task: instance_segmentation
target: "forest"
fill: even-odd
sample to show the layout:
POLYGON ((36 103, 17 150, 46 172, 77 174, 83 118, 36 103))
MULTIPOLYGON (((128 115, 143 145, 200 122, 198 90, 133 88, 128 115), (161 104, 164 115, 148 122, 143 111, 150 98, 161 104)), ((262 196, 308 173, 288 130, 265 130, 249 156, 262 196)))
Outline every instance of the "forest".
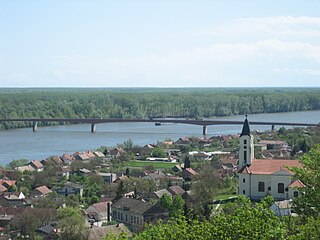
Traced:
MULTIPOLYGON (((158 118, 169 117, 192 118, 205 118, 243 114, 283 112, 313 110, 320 110, 320 88, 179 88, 175 89, 171 88, 91 88, 87 89, 83 88, 38 88, 34 89, 22 88, 18 89, 8 88, 2 88, 0 91, 0 119, 17 118, 139 118, 158 118)), ((30 126, 31 122, 5 122, 0 125, 0 129, 18 128, 30 126)), ((53 123, 42 123, 42 125, 48 125, 53 123)))

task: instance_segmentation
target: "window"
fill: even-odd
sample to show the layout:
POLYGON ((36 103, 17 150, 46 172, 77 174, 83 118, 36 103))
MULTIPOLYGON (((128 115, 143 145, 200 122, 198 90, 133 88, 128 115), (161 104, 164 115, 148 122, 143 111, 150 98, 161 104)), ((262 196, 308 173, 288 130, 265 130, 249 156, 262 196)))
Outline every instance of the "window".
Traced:
POLYGON ((245 144, 247 144, 247 140, 245 138, 243 142, 245 144))
POLYGON ((117 212, 117 218, 120 219, 120 212, 117 212))
POLYGON ((259 182, 258 185, 258 192, 264 192, 265 190, 265 183, 263 182, 259 182))
POLYGON ((299 193, 298 195, 298 191, 294 191, 294 197, 298 197, 299 193))
POLYGON ((121 213, 121 220, 123 220, 123 213, 121 213))
POLYGON ((126 223, 128 221, 128 217, 126 213, 125 218, 126 223))
POLYGON ((245 194, 245 190, 243 190, 243 194, 245 194))
POLYGON ((284 184, 283 183, 279 183, 278 186, 278 193, 284 193, 284 184))
POLYGON ((244 163, 247 163, 247 151, 244 151, 244 163))
POLYGON ((243 178, 243 183, 245 183, 245 178, 243 178))
POLYGON ((131 216, 131 223, 133 223, 133 216, 131 216))

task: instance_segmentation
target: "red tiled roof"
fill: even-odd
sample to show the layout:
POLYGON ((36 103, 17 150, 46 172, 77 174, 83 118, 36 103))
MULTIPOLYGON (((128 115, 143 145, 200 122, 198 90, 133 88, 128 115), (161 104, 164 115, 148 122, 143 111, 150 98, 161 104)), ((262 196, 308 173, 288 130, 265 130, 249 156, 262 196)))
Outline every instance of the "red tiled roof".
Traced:
POLYGON ((0 185, 3 185, 5 182, 8 186, 12 186, 15 185, 16 181, 17 180, 8 180, 0 179, 0 185))
POLYGON ((5 186, 1 185, 0 186, 0 192, 4 192, 8 190, 7 189, 5 186))
POLYGON ((183 170, 191 174, 192 175, 197 175, 197 172, 195 171, 191 168, 187 168, 183 170))
POLYGON ((107 207, 109 203, 110 205, 111 201, 104 201, 106 202, 101 202, 93 204, 92 206, 99 212, 107 212, 107 207))
POLYGON ((38 169, 44 168, 43 167, 43 166, 39 160, 34 160, 30 162, 33 164, 31 165, 33 165, 38 169))
POLYGON ((251 173, 252 174, 271 174, 278 171, 282 170, 290 172, 286 167, 297 167, 301 168, 303 167, 300 161, 298 160, 285 160, 265 159, 254 159, 253 158, 252 163, 250 166, 246 166, 239 170, 239 173, 243 173, 247 174, 251 173))
POLYGON ((38 191, 43 195, 44 195, 48 194, 52 192, 48 187, 44 185, 44 186, 37 187, 36 190, 38 191))
POLYGON ((307 187, 298 179, 294 181, 287 187, 292 188, 307 187))

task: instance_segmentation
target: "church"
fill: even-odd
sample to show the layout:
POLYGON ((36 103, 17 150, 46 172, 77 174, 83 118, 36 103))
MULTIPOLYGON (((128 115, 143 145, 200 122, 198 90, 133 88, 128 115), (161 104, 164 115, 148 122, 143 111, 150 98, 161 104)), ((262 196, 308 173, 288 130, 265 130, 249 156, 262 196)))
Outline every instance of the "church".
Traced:
POLYGON ((238 193, 246 196, 253 200, 258 200, 270 194, 275 200, 280 200, 291 199, 299 195, 297 188, 305 186, 301 181, 293 179, 293 173, 287 168, 293 166, 298 167, 302 167, 300 160, 291 160, 259 159, 254 159, 254 143, 252 134, 250 132, 250 125, 246 116, 240 136, 240 142, 238 168, 238 193))

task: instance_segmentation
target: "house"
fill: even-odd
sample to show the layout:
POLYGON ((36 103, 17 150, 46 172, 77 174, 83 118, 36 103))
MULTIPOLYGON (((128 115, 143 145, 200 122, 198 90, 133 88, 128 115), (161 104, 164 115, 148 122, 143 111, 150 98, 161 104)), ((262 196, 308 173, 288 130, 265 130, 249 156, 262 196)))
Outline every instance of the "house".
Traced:
POLYGON ((95 203, 89 206, 85 211, 86 214, 89 219, 90 220, 91 220, 92 225, 100 227, 102 226, 102 223, 110 222, 111 220, 111 206, 112 202, 110 201, 105 201, 103 202, 95 203))
POLYGON ((22 172, 28 171, 32 172, 36 170, 30 165, 25 165, 27 166, 21 166, 16 168, 17 171, 22 172))
POLYGON ((185 192, 186 191, 179 186, 177 185, 173 186, 171 186, 166 189, 173 195, 173 196, 178 195, 182 196, 185 192))
POLYGON ((26 199, 24 194, 21 192, 2 192, 4 193, 0 193, 0 206, 3 207, 26 207, 30 206, 31 203, 29 199, 26 199))
POLYGON ((75 159, 74 156, 73 156, 69 154, 63 154, 61 158, 63 162, 70 165, 75 159))
POLYGON ((198 152, 191 154, 195 159, 206 160, 210 160, 211 156, 210 154, 203 152, 198 152))
POLYGON ((175 145, 180 146, 178 145, 183 146, 191 144, 190 143, 190 139, 187 137, 181 137, 183 138, 179 138, 175 143, 175 145))
POLYGON ((159 199, 164 195, 166 194, 167 195, 170 197, 172 197, 172 193, 170 192, 166 189, 163 189, 153 192, 152 197, 153 195, 153 198, 159 199))
POLYGON ((182 178, 186 181, 191 181, 197 174, 198 173, 191 168, 187 168, 183 170, 182 173, 182 178))
POLYGON ((62 159, 58 156, 52 156, 43 160, 41 160, 41 162, 43 165, 48 164, 52 164, 57 165, 59 166, 63 164, 63 163, 62 159))
POLYGON ((266 146, 266 149, 269 150, 285 150, 289 148, 289 146, 287 142, 286 141, 282 141, 266 140, 261 140, 260 139, 259 144, 262 145, 266 146))
POLYGON ((43 226, 39 228, 36 230, 38 234, 39 234, 41 238, 42 236, 42 239, 46 239, 50 240, 55 239, 59 239, 58 231, 57 228, 50 224, 47 225, 43 226))
POLYGON ((87 176, 91 174, 92 172, 89 170, 85 168, 80 169, 78 171, 78 175, 83 176, 87 176))
POLYGON ((132 231, 137 232, 142 230, 145 223, 154 223, 160 219, 165 220, 169 219, 169 212, 165 209, 157 205, 153 205, 149 203, 134 199, 124 197, 119 200, 111 205, 112 219, 124 224, 132 231))
POLYGON ((43 171, 44 167, 42 163, 38 160, 34 160, 30 162, 29 165, 34 168, 37 172, 39 172, 43 171))
POLYGON ((153 144, 148 144, 144 146, 143 145, 142 150, 148 153, 151 153, 152 151, 155 147, 153 144))
POLYGON ((83 235, 84 239, 91 240, 101 240, 103 236, 106 236, 107 234, 111 234, 116 236, 116 239, 118 239, 118 236, 123 233, 125 233, 128 238, 131 239, 133 235, 132 236, 132 232, 128 230, 128 229, 124 224, 120 223, 120 224, 111 225, 102 227, 93 227, 84 231, 82 235, 83 235))
POLYGON ((114 182, 117 179, 117 175, 114 173, 107 173, 97 172, 96 174, 101 177, 103 178, 104 182, 105 183, 110 184, 114 182))
POLYGON ((184 164, 178 164, 173 167, 172 168, 173 171, 177 173, 182 172, 184 167, 184 164))
POLYGON ((55 174, 56 176, 56 178, 59 182, 64 176, 67 180, 69 179, 70 171, 70 167, 68 166, 61 166, 63 167, 59 167, 55 174))
POLYGON ((105 156, 102 152, 98 151, 94 151, 93 154, 94 152, 95 157, 100 158, 104 158, 105 156))
POLYGON ((280 217, 285 216, 291 216, 293 214, 292 210, 293 204, 291 199, 289 200, 287 200, 277 201, 272 204, 270 208, 275 214, 276 215, 280 217))
POLYGON ((14 186, 16 184, 16 180, 10 180, 0 179, 0 185, 1 185, 7 188, 14 186))
POLYGON ((46 186, 44 185, 39 187, 38 187, 31 191, 30 193, 30 197, 37 198, 45 197, 50 193, 53 191, 51 190, 46 186))
POLYGON ((127 152, 121 148, 115 148, 109 151, 109 155, 114 158, 118 158, 125 154, 127 152))
POLYGON ((0 194, 2 192, 6 192, 8 190, 5 186, 1 185, 0 186, 0 194))
POLYGON ((85 153, 90 159, 94 159, 96 156, 93 152, 89 150, 90 151, 86 151, 85 153))
POLYGON ((66 182, 64 186, 58 189, 57 191, 59 194, 67 197, 67 196, 72 194, 76 195, 79 195, 81 198, 83 195, 83 186, 79 184, 71 182, 66 182))
POLYGON ((297 167, 302 168, 303 166, 299 160, 291 160, 259 159, 254 159, 254 150, 253 137, 250 131, 249 123, 246 117, 240 136, 239 162, 238 181, 238 193, 245 195, 254 200, 258 200, 270 194, 274 199, 279 200, 291 199, 299 193, 295 188, 303 185, 300 181, 293 180, 293 174, 288 167, 297 167))
POLYGON ((78 160, 86 162, 90 160, 90 157, 84 152, 75 152, 73 155, 76 160, 78 160))

